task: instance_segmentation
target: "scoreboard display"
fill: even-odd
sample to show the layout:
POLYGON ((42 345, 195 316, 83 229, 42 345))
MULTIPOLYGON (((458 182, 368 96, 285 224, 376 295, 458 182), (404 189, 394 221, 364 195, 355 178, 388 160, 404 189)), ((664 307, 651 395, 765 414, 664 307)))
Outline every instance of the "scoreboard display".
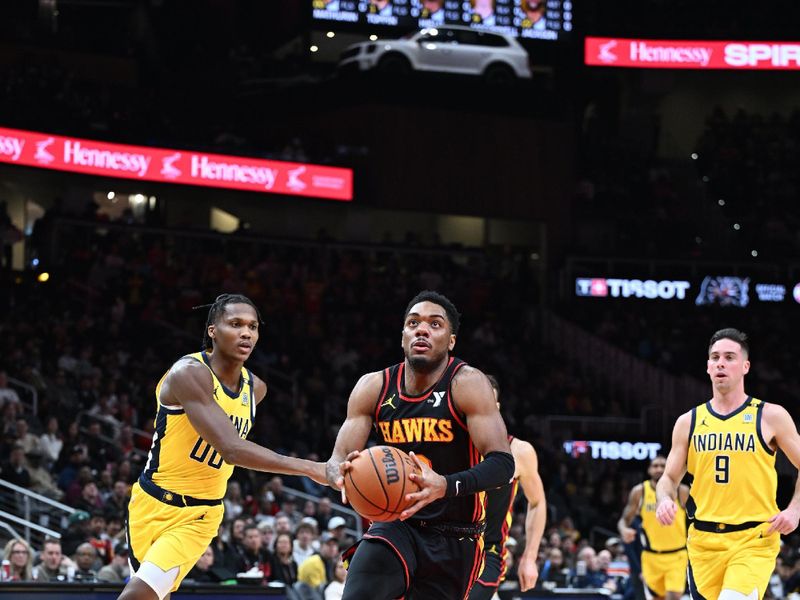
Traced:
POLYGON ((402 32, 414 29, 442 25, 461 25, 476 29, 508 34, 521 39, 556 40, 569 36, 573 26, 573 0, 312 0, 312 19, 319 23, 353 24, 359 28, 385 27, 396 28, 402 32))

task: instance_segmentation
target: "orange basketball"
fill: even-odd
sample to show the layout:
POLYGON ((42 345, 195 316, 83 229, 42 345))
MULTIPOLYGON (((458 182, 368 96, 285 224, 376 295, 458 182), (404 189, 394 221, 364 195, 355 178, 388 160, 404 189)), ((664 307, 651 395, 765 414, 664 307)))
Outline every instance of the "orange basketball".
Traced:
POLYGON ((400 518, 400 513, 414 503, 405 501, 405 495, 419 491, 419 486, 407 476, 412 472, 421 473, 409 455, 397 448, 388 446, 374 446, 361 452, 352 462, 352 468, 345 474, 344 481, 347 498, 354 510, 364 517, 373 521, 392 521, 400 518))

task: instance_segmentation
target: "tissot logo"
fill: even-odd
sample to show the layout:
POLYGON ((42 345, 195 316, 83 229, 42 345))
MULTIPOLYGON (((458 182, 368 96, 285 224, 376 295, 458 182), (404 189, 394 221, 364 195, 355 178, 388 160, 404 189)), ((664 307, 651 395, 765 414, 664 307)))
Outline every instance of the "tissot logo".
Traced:
POLYGON ((617 47, 618 43, 616 40, 612 40, 599 46, 598 59, 599 60, 604 63, 609 64, 616 62, 618 57, 611 51, 617 47))

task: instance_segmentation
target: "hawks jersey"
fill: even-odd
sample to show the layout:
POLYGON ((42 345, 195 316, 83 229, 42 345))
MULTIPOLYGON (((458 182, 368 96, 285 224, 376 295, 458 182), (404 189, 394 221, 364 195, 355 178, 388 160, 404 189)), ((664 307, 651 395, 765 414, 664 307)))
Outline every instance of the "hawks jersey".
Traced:
MULTIPOLYGON (((514 478, 510 484, 486 491, 486 529, 484 535, 484 547, 486 552, 498 554, 502 561, 501 582, 504 577, 506 568, 505 559, 508 552, 505 543, 508 537, 513 518, 513 505, 519 485, 519 478, 514 478)), ((510 445, 514 438, 509 434, 508 439, 510 445)))
MULTIPOLYGON (((235 467, 224 462, 218 452, 196 432, 182 407, 163 405, 160 400, 161 388, 168 373, 161 378, 156 388, 157 414, 155 420, 155 430, 149 456, 142 475, 166 490, 203 499, 218 499, 224 496, 228 479, 235 467)), ((231 391, 221 383, 211 368, 209 359, 204 351, 187 356, 204 364, 210 371, 213 382, 213 399, 230 419, 241 438, 245 438, 251 429, 255 414, 255 404, 253 390, 253 375, 242 366, 238 393, 231 391)))
MULTIPOLYGON (((406 452, 414 452, 420 459, 429 463, 434 471, 443 475, 459 472, 470 468, 479 462, 480 456, 469 435, 465 416, 454 405, 451 395, 451 382, 458 370, 467 363, 450 356, 447 366, 440 379, 430 388, 416 397, 404 392, 404 362, 383 371, 383 387, 375 408, 374 419, 378 437, 387 445, 394 446, 406 452)), ((411 519, 452 521, 466 523, 482 521, 484 517, 484 493, 437 500, 418 511, 411 519)))
POLYGON ((643 549, 658 552, 672 551, 685 548, 687 535, 686 510, 677 502, 677 510, 674 522, 669 526, 662 526, 656 518, 657 501, 655 488, 650 480, 646 480, 643 484, 643 490, 640 514, 642 520, 641 531, 642 545, 643 549))
POLYGON ((740 407, 727 415, 720 415, 713 410, 710 401, 693 409, 688 443, 687 470, 694 477, 691 489, 691 501, 696 510, 693 516, 698 520, 729 524, 737 524, 754 521, 765 521, 779 512, 776 504, 777 476, 775 468, 775 453, 763 438, 761 424, 764 402, 749 396, 740 407))
MULTIPOLYGON (((511 524, 513 504, 520 481, 516 478, 509 484, 490 490, 486 491, 486 529, 484 534, 485 548, 491 552, 491 545, 496 545, 500 552, 508 536, 511 524)), ((509 435, 508 440, 510 444, 514 437, 509 435)))

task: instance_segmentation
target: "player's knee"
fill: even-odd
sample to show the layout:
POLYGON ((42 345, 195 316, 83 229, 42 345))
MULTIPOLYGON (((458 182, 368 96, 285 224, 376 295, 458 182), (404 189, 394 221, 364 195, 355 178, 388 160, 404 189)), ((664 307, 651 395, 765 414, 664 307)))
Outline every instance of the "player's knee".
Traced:
POLYGON ((121 596, 119 600, 167 600, 171 592, 173 586, 179 573, 178 567, 174 567, 168 571, 164 571, 154 564, 149 562, 144 562, 139 568, 126 587, 126 591, 129 587, 134 591, 130 598, 121 596))
POLYGON ((118 598, 118 600, 159 600, 158 594, 148 585, 140 579, 133 577, 127 584, 118 598))
POLYGON ((342 600, 388 600, 403 596, 405 592, 405 578, 403 572, 403 567, 394 551, 382 542, 365 540, 360 543, 349 567, 342 600))

